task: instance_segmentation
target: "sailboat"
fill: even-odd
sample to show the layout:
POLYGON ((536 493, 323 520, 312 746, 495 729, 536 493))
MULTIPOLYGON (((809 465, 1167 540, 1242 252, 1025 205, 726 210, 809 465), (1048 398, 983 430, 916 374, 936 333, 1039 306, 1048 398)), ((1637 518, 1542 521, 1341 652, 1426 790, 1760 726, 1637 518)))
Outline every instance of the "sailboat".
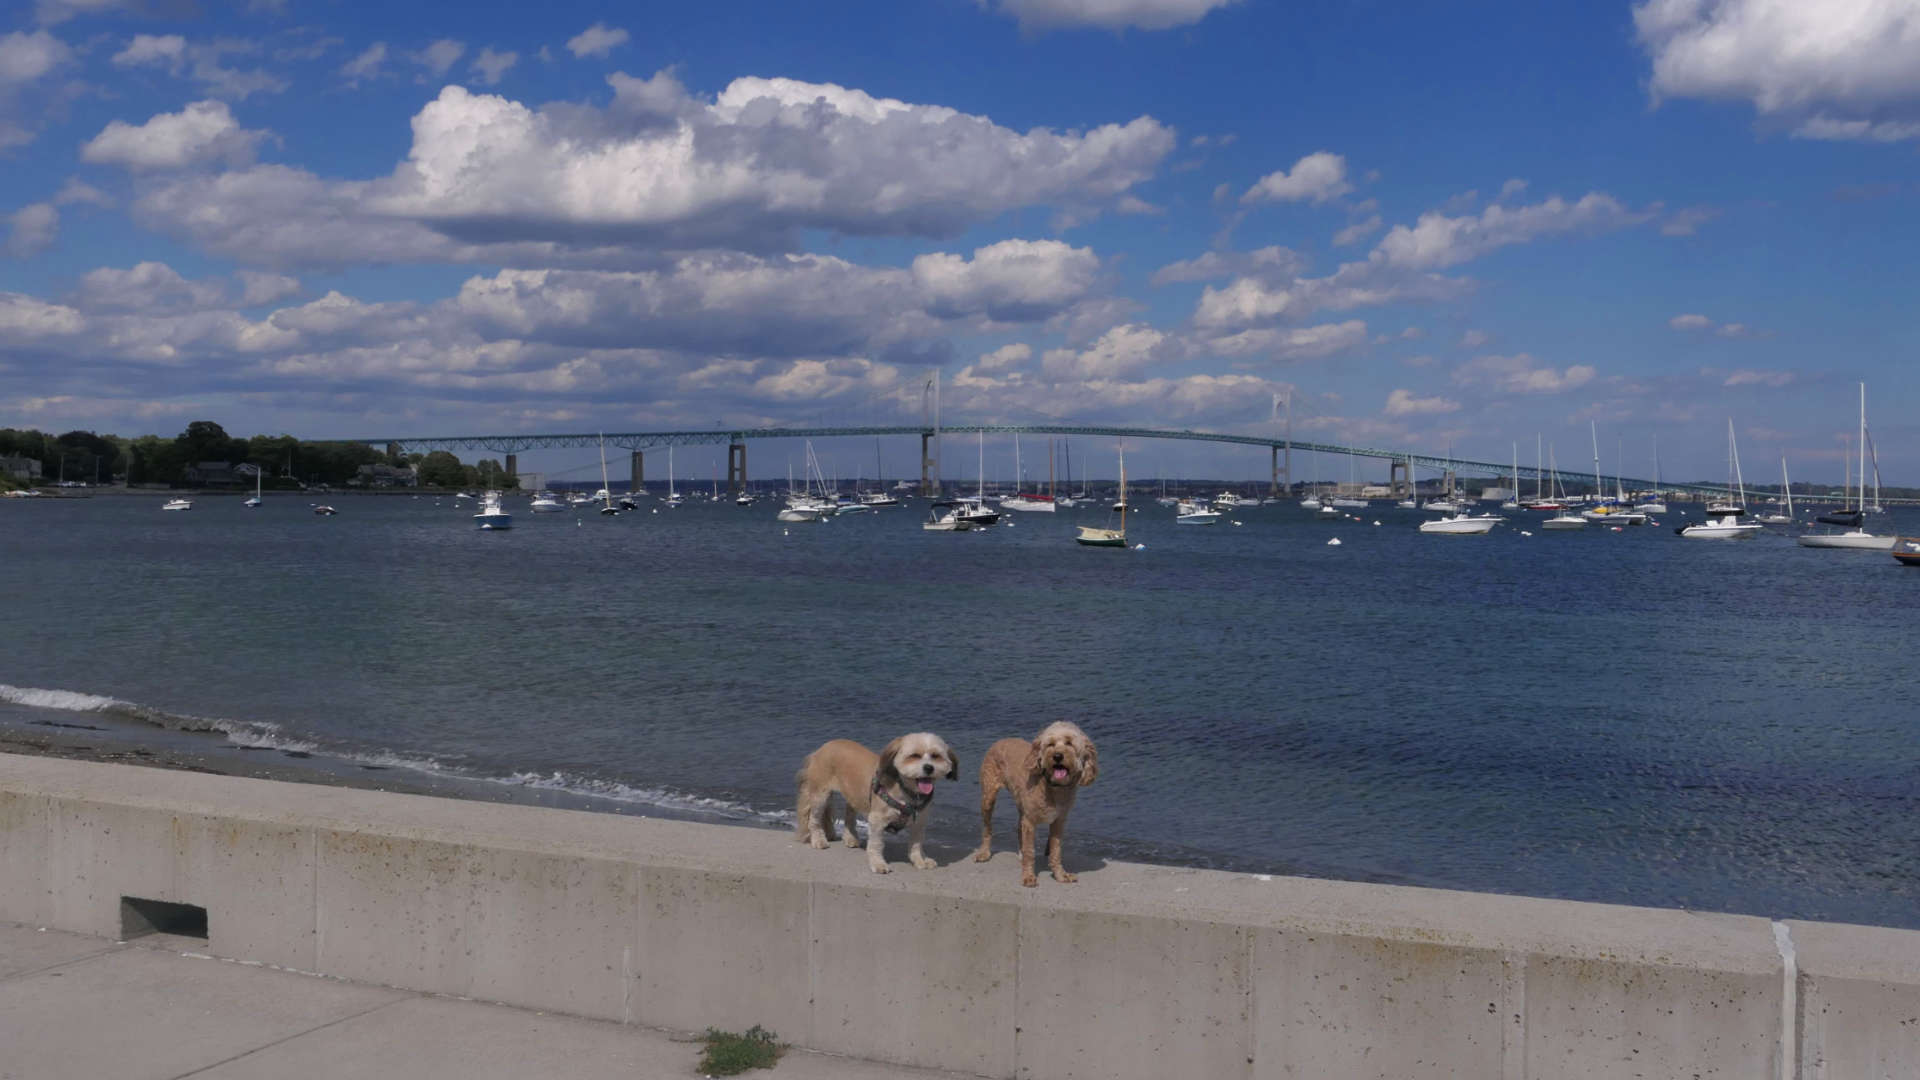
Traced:
POLYGON ((255 474, 256 480, 256 492, 254 496, 244 501, 243 506, 250 508, 257 508, 262 505, 262 471, 256 468, 255 474))
POLYGON ((1677 528, 1676 533, 1684 538, 1707 539, 1747 539, 1763 531, 1763 525, 1739 520, 1746 514, 1743 479, 1740 475, 1733 421, 1728 418, 1730 483, 1737 493, 1738 501, 1730 504, 1722 500, 1707 507, 1707 521, 1677 528))
POLYGON ((1893 536, 1877 536, 1866 531, 1864 527, 1864 515, 1866 511, 1866 452, 1865 383, 1860 382, 1860 461, 1858 473, 1858 495, 1854 511, 1843 515, 1822 515, 1818 520, 1838 524, 1850 519, 1853 526, 1849 531, 1827 534, 1806 534, 1796 538, 1801 546, 1813 548, 1841 548, 1861 550, 1892 550, 1897 538, 1893 536))
MULTIPOLYGON (((1353 495, 1336 495, 1329 504, 1335 507, 1358 508, 1365 508, 1370 505, 1370 501, 1353 495)), ((1359 488, 1354 476, 1354 455, 1348 453, 1349 469, 1349 478, 1347 486, 1350 491, 1357 492, 1359 488)))
POLYGON ((978 463, 977 492, 974 497, 960 497, 957 515, 975 528, 992 526, 997 524, 1001 515, 986 505, 984 491, 984 431, 978 433, 978 463))
POLYGON ((1786 512, 1782 514, 1778 513, 1756 516, 1756 520, 1767 525, 1785 525, 1792 524, 1794 520, 1793 514, 1791 489, 1788 477, 1786 457, 1783 453, 1781 461, 1782 471, 1782 489, 1786 504, 1786 512))
POLYGON ((1299 503, 1302 508, 1310 510, 1320 510, 1323 506, 1322 502, 1317 496, 1318 479, 1317 458, 1317 451, 1309 450, 1310 468, 1314 477, 1314 484, 1306 488, 1304 494, 1299 503))
POLYGON ((1513 459, 1512 471, 1513 487, 1507 498, 1501 505, 1502 510, 1521 510, 1519 499, 1519 480, 1518 469, 1517 442, 1512 443, 1513 459))
MULTIPOLYGON (((1070 493, 1072 490, 1070 440, 1063 439, 1061 443, 1066 476, 1064 485, 1070 493)), ((1078 499, 1072 494, 1058 496, 1055 501, 1056 507, 1075 508, 1078 503, 1078 499)), ((1085 498, 1083 492, 1080 498, 1085 498)))
MULTIPOLYGON (((677 507, 683 504, 683 497, 675 491, 673 460, 673 447, 669 444, 668 469, 669 491, 663 505, 670 507, 677 507)), ((604 471, 604 452, 603 454, 603 473, 604 471)))
MULTIPOLYGON (((1657 435, 1653 438, 1654 476, 1654 487, 1649 497, 1636 505, 1635 510, 1648 514, 1663 514, 1669 511, 1660 491, 1660 471, 1657 444, 1657 435)), ((1783 459, 1783 475, 1784 473, 1784 457, 1783 459)))
POLYGON ((1001 510, 1029 512, 1055 512, 1056 504, 1054 497, 1050 494, 1022 491, 1024 477, 1020 467, 1019 437, 1015 433, 1015 450, 1016 468, 1015 473, 1016 493, 1012 496, 999 499, 1001 510))
POLYGON ((1552 498, 1536 502, 1536 509, 1556 509, 1556 515, 1541 522, 1540 527, 1547 530, 1566 531, 1583 529, 1587 521, 1565 506, 1557 472, 1557 462, 1550 447, 1548 453, 1548 471, 1551 478, 1552 498))
POLYGON ((601 490, 603 503, 599 511, 602 516, 616 516, 620 511, 613 503, 610 490, 604 445, 604 437, 602 433, 599 439, 600 462, 602 474, 602 486, 601 490))
POLYGON ((1125 548, 1127 544, 1126 537, 1126 521, 1127 511, 1124 504, 1127 483, 1124 459, 1124 443, 1119 445, 1119 484, 1121 501, 1118 505, 1119 529, 1078 526, 1075 540, 1079 545, 1125 548))
POLYGON ((876 437, 876 490, 862 494, 859 499, 861 504, 870 508, 895 507, 900 505, 900 501, 886 491, 881 460, 880 441, 876 437))

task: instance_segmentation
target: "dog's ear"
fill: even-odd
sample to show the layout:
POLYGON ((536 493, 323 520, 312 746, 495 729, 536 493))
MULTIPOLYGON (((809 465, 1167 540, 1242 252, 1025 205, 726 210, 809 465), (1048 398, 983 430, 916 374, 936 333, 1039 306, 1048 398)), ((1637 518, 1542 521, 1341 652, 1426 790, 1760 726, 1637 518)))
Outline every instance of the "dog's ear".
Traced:
POLYGON ((897 766, 897 757, 902 747, 904 736, 891 741, 880 752, 876 778, 882 785, 900 783, 900 776, 897 766))
POLYGON ((947 751, 950 763, 950 768, 945 778, 950 781, 957 780, 960 769, 960 760, 957 754, 949 747, 947 751))
POLYGON ((1099 772, 1097 748, 1092 740, 1083 736, 1081 740, 1083 751, 1081 766, 1080 787, 1090 786, 1096 778, 1099 772))
POLYGON ((1043 748, 1041 739, 1036 737, 1030 745, 1023 763, 1023 768, 1030 782, 1038 783, 1042 778, 1045 771, 1043 764, 1043 748))

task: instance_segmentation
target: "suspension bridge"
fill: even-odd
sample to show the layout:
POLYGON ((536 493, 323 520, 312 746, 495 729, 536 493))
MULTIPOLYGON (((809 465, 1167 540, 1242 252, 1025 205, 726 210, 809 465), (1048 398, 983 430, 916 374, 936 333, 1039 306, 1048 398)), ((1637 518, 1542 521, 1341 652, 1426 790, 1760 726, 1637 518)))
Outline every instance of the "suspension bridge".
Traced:
MULTIPOLYGON (((1449 475, 1542 479, 1555 470, 1523 463, 1476 461, 1401 449, 1348 445, 1243 434, 1169 429, 1065 424, 957 425, 922 425, 712 429, 598 433, 469 435, 356 439, 352 441, 384 446, 391 452, 482 451, 503 455, 508 475, 517 475, 517 454, 532 450, 619 447, 630 454, 631 481, 636 488, 644 481, 644 454, 670 447, 725 445, 728 449, 728 487, 736 493, 746 486, 747 444, 757 441, 917 436, 921 439, 920 480, 922 493, 933 493, 941 479, 939 451, 942 436, 982 434, 1109 438, 1124 441, 1183 441, 1267 448, 1270 453, 1270 492, 1276 494, 1292 486, 1292 452, 1353 456, 1389 462, 1390 486, 1398 497, 1411 484, 1413 468, 1424 468, 1449 475)), ((1726 486, 1662 482, 1659 489, 1721 495, 1730 493, 1726 486)), ((1629 490, 1652 490, 1654 481, 1622 476, 1617 483, 1629 490)), ((1562 477, 1582 478, 1585 474, 1576 470, 1557 470, 1562 477)))

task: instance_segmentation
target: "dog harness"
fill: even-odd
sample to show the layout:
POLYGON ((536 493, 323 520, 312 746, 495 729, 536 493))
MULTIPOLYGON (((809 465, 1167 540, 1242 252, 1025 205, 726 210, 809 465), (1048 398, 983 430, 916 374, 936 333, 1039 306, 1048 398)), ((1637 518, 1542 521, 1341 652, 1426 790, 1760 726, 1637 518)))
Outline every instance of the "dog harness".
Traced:
POLYGON ((911 822, 931 801, 931 793, 923 799, 914 799, 914 793, 908 792, 910 803, 904 803, 894 798, 885 790, 880 778, 876 775, 872 788, 872 794, 880 799, 892 809, 902 816, 900 820, 888 824, 884 830, 889 833, 896 832, 911 822))

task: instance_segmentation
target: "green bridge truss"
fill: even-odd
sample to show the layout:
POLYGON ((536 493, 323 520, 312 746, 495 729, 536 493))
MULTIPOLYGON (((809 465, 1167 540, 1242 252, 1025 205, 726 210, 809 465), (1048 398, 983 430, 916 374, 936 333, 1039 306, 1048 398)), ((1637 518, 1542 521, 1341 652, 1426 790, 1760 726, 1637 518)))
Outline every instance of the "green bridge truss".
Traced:
MULTIPOLYGON (((673 446, 741 444, 754 440, 953 435, 974 433, 1098 437, 1132 440, 1166 440, 1217 443, 1265 448, 1275 452, 1291 450, 1371 458, 1471 476, 1510 477, 1515 472, 1513 464, 1455 459, 1412 451, 1190 430, 1056 424, 1002 425, 960 425, 933 427, 917 425, 854 427, 776 428, 558 434, 527 434, 378 438, 346 440, 384 446, 396 446, 409 453, 442 450, 486 451, 505 455, 540 449, 592 448, 605 445, 641 452, 673 446)), ((1661 489, 1716 493, 1727 492, 1724 486, 1662 482, 1661 489)), ((1521 463, 1517 471, 1522 479, 1538 479, 1546 470, 1521 463)), ((1648 479, 1622 478, 1627 489, 1649 489, 1655 485, 1648 479)), ((1584 473, 1562 468, 1561 477, 1578 480, 1584 473)))

